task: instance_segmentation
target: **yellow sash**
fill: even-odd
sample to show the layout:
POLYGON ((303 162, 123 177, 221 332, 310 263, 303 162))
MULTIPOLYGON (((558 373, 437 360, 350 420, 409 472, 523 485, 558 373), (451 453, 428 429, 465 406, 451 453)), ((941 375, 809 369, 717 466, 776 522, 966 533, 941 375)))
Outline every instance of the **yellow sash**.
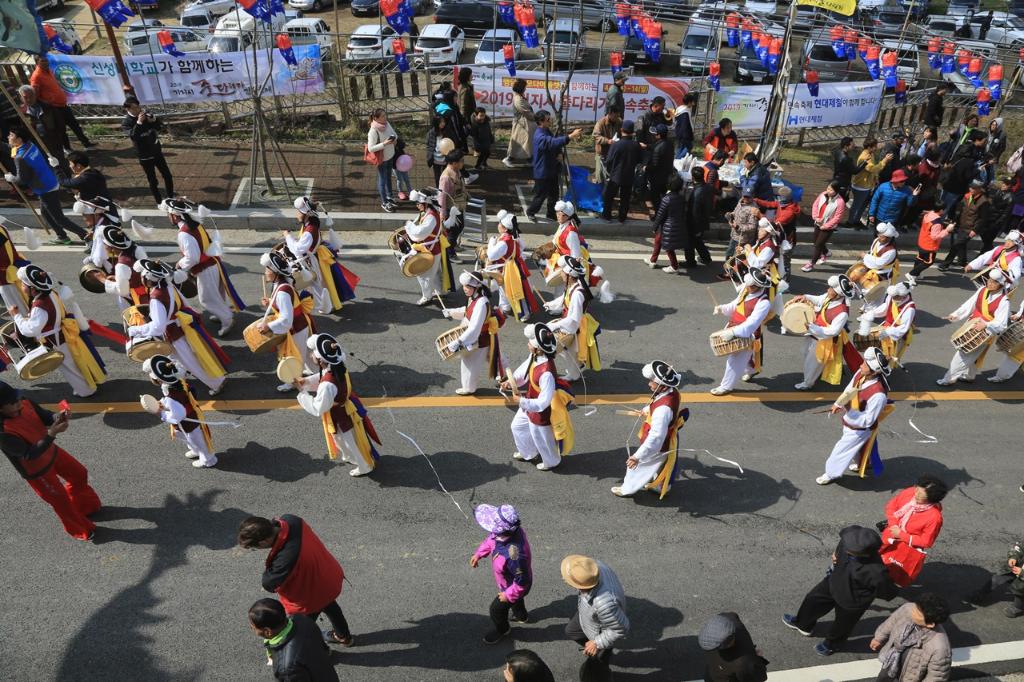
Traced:
POLYGON ((879 425, 895 410, 895 405, 890 403, 885 406, 881 412, 874 427, 872 427, 870 436, 861 451, 858 471, 861 478, 865 477, 867 467, 870 461, 870 457, 877 435, 879 425))
MULTIPOLYGON (((204 413, 195 399, 193 394, 186 381, 182 378, 182 382, 190 405, 195 413, 197 421, 204 422, 204 413)), ((208 426, 204 423, 197 424, 203 435, 208 450, 213 451, 212 440, 212 436, 208 426)), ((172 439, 178 427, 171 423, 170 428, 172 439)))
POLYGON ((525 298, 524 288, 520 271, 514 258, 510 257, 504 264, 502 272, 502 286, 514 316, 519 317, 522 311, 525 298))
POLYGON ((836 337, 818 340, 815 348, 816 360, 824 365, 821 377, 827 384, 838 385, 841 381, 843 360, 842 349, 848 341, 847 331, 843 330, 836 337))
MULTIPOLYGON (((296 358, 302 362, 305 356, 298 347, 290 330, 285 335, 284 339, 276 348, 277 357, 280 359, 287 357, 292 357, 296 358)), ((309 318, 312 313, 314 305, 314 300, 311 296, 304 299, 299 299, 293 289, 291 297, 293 309, 293 315, 303 315, 307 317, 307 330, 312 322, 309 318)), ((280 316, 280 310, 277 315, 280 316)))
POLYGON ((338 311, 344 306, 334 281, 331 271, 332 267, 337 260, 335 256, 327 246, 321 243, 316 249, 315 254, 321 282, 328 292, 332 305, 333 310, 338 311))
MULTIPOLYGON (((569 455, 574 446, 575 437, 574 428, 567 408, 574 402, 573 396, 562 389, 558 388, 556 379, 556 389, 550 406, 551 410, 550 419, 553 434, 559 445, 561 456, 569 455)), ((539 386, 534 383, 533 374, 534 362, 532 359, 526 373, 528 384, 539 394, 539 386)))
MULTIPOLYGON (((675 467, 678 455, 678 433, 686 421, 682 413, 682 406, 680 403, 679 410, 674 417, 669 440, 666 460, 655 478, 644 487, 645 490, 654 490, 659 492, 659 499, 663 499, 670 489, 672 482, 671 477, 675 467)), ((651 417, 649 413, 646 421, 649 426, 651 417)))
MULTIPOLYGON (((358 449, 365 462, 371 469, 375 468, 375 462, 372 455, 372 447, 362 419, 355 405, 351 399, 347 399, 344 404, 345 411, 353 423, 354 438, 358 449)), ((322 425, 330 459, 335 460, 341 452, 333 436, 338 432, 329 410, 321 416, 322 425)), ((347 370, 344 377, 346 384, 346 395, 351 395, 351 380, 347 370)))
MULTIPOLYGON (((881 347, 886 356, 896 360, 897 364, 901 364, 902 357, 911 344, 915 330, 912 323, 906 334, 898 341, 888 338, 881 339, 881 347)), ((900 322, 901 312, 895 301, 890 301, 890 308, 894 326, 900 322)))
POLYGON ((64 336, 66 345, 71 355, 72 360, 91 389, 95 389, 97 385, 104 383, 106 379, 106 375, 98 363, 90 350, 81 339, 79 325, 75 319, 68 317, 63 303, 57 294, 53 293, 54 299, 57 303, 57 313, 60 317, 60 329, 64 336))
POLYGON ((193 317, 189 314, 182 311, 178 308, 173 316, 183 332, 185 340, 195 355, 203 371, 215 378, 225 376, 227 372, 219 360, 193 326, 193 317))

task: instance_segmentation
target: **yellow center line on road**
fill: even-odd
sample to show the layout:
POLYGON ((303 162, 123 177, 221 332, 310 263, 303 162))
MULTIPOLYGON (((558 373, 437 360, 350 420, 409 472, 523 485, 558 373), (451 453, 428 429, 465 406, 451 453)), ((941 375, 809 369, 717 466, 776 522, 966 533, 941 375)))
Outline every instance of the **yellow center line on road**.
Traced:
MULTIPOLYGON (((791 392, 751 391, 716 397, 704 392, 682 392, 683 404, 772 403, 818 403, 836 400, 837 392, 791 392)), ((366 408, 392 408, 399 409, 504 407, 506 402, 499 396, 416 396, 412 397, 361 398, 366 408)), ((1002 401, 1024 400, 1024 391, 957 390, 945 392, 891 392, 890 397, 896 401, 928 401, 941 402, 993 400, 1002 401)), ((241 411, 260 411, 301 408, 294 399, 279 398, 273 399, 221 400, 200 402, 202 408, 226 412, 241 411)), ((135 401, 123 402, 71 403, 72 413, 83 414, 144 412, 141 403, 135 401)), ((651 396, 647 394, 598 394, 588 396, 588 405, 629 405, 646 404, 651 396)), ((56 404, 48 404, 47 409, 57 409, 56 404)), ((583 395, 576 395, 580 402, 583 395)))

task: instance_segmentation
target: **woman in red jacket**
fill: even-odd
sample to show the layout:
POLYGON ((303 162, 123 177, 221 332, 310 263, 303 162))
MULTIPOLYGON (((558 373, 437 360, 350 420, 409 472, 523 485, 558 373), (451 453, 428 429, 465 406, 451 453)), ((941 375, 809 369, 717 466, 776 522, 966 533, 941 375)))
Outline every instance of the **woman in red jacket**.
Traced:
POLYGON ((332 629, 323 632, 325 641, 347 647, 352 645, 353 637, 337 599, 341 592, 344 572, 336 558, 330 553, 316 534, 300 517, 285 514, 272 520, 253 516, 244 520, 239 528, 238 541, 241 547, 249 549, 270 549, 262 579, 264 589, 277 594, 288 615, 303 614, 315 621, 322 612, 331 623, 332 629))
POLYGON ((894 582, 901 587, 909 586, 916 578, 922 569, 927 550, 932 547, 941 529, 943 521, 941 501, 949 491, 947 485, 935 476, 925 474, 918 479, 917 484, 900 492, 886 504, 887 525, 882 534, 882 544, 880 555, 894 582))

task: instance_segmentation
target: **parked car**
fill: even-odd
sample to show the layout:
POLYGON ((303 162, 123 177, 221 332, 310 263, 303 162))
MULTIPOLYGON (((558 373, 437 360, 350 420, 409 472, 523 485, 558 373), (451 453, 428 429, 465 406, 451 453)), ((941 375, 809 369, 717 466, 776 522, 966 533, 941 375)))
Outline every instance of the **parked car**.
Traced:
POLYGON ((720 35, 721 29, 704 24, 691 22, 680 44, 680 55, 679 59, 680 71, 685 75, 703 75, 706 71, 707 65, 717 59, 721 42, 720 35))
POLYGON ((980 0, 949 0, 947 6, 946 12, 950 15, 959 15, 961 16, 973 12, 977 13, 980 6, 980 0))
POLYGON ((919 42, 926 46, 929 38, 936 36, 947 38, 954 38, 962 21, 962 17, 957 17, 946 15, 929 15, 921 22, 922 32, 922 36, 919 42))
POLYGON ((686 22, 689 17, 693 14, 695 7, 686 0, 659 0, 658 2, 645 4, 645 8, 651 15, 656 20, 663 22, 686 22))
POLYGON ((752 14, 758 17, 770 17, 776 15, 778 11, 777 3, 773 0, 746 0, 744 4, 744 11, 752 14))
POLYGON ((206 51, 208 47, 205 35, 183 27, 166 27, 158 20, 147 19, 132 22, 127 25, 127 32, 124 39, 126 51, 132 56, 148 56, 162 53, 157 34, 162 30, 168 30, 178 50, 185 53, 206 51))
POLYGON ((1018 17, 1024 17, 1024 0, 1009 0, 1007 4, 1007 12, 1018 17))
POLYGON ((631 35, 625 38, 622 50, 624 67, 632 67, 636 70, 656 71, 661 69, 662 64, 668 57, 664 48, 664 33, 661 39, 661 61, 658 63, 654 63, 645 51, 641 40, 635 36, 631 35))
POLYGON ((555 3, 539 4, 534 5, 537 11, 544 10, 543 20, 545 24, 557 19, 576 19, 580 20, 584 29, 597 29, 603 32, 612 31, 616 24, 615 0, 581 0, 578 2, 559 2, 556 9, 555 3))
POLYGON ((284 30, 288 35, 293 46, 311 45, 316 44, 320 46, 321 61, 329 61, 333 58, 334 48, 334 40, 328 25, 324 20, 315 17, 292 19, 284 24, 284 30))
MULTIPOLYGON (((998 45, 1004 45, 1016 50, 1024 46, 1024 20, 1006 12, 994 12, 990 28, 986 35, 985 40, 990 41, 998 45)), ((972 37, 980 38, 980 25, 986 18, 988 12, 979 12, 972 17, 971 21, 972 37)))
POLYGON ((62 8, 65 4, 65 0, 37 0, 35 4, 36 11, 40 11, 50 9, 62 8))
POLYGON ((907 23, 907 13, 905 9, 897 5, 883 5, 883 6, 865 13, 865 27, 876 39, 887 38, 898 38, 902 34, 909 39, 916 40, 917 28, 913 23, 907 23), (906 23, 906 31, 903 30, 906 23))
POLYGON ((377 24, 365 24, 356 28, 350 36, 346 51, 346 59, 350 60, 391 57, 393 54, 391 41, 398 35, 390 26, 377 24))
POLYGON ((772 81, 768 68, 762 64, 754 48, 741 46, 737 49, 736 66, 734 77, 734 81, 739 84, 764 84, 772 81))
POLYGON ((483 65, 503 65, 504 61, 503 49, 506 44, 513 44, 515 58, 518 62, 522 51, 522 44, 516 30, 508 28, 500 28, 486 31, 479 44, 474 60, 474 64, 483 65))
POLYGON ((209 11, 215 17, 219 17, 233 10, 235 6, 235 0, 193 0, 185 5, 182 11, 194 8, 202 8, 209 11))
POLYGON ((214 32, 216 25, 218 19, 206 8, 201 5, 187 6, 182 10, 179 21, 182 26, 193 30, 200 34, 211 34, 214 32))
POLYGON ((81 39, 72 22, 64 17, 44 20, 42 24, 51 26, 65 44, 72 48, 72 54, 82 54, 83 49, 81 39))
POLYGON ((250 15, 240 9, 236 9, 220 18, 212 36, 209 41, 209 51, 215 53, 223 53, 243 51, 255 44, 257 48, 268 48, 273 46, 273 36, 284 30, 285 20, 283 16, 279 14, 274 16, 269 26, 263 22, 258 22, 250 15))
POLYGON ((413 51, 415 60, 419 64, 428 63, 432 65, 439 64, 458 64, 465 47, 465 32, 454 24, 428 24, 420 33, 416 39, 413 51))
MULTIPOLYGON (((489 2, 476 2, 472 0, 444 0, 434 15, 434 21, 438 23, 455 24, 471 35, 479 35, 495 26, 495 20, 496 4, 489 2)), ((500 20, 496 24, 501 25, 500 20)))
POLYGON ((542 45, 544 60, 550 59, 555 64, 581 63, 584 59, 586 50, 586 43, 584 31, 581 22, 576 19, 558 19, 547 25, 542 45))
POLYGON ((697 23, 712 27, 721 27, 724 23, 724 19, 726 15, 733 12, 742 13, 743 9, 741 5, 736 3, 714 2, 710 3, 703 3, 694 11, 689 20, 690 25, 697 23))
MULTIPOLYGON (((379 0, 351 0, 350 9, 353 16, 378 16, 380 12, 379 0)), ((415 16, 427 14, 433 11, 434 6, 432 0, 412 0, 412 4, 415 16)), ((314 11, 320 11, 315 5, 319 0, 314 0, 314 11)), ((331 0, 323 0, 328 3, 331 0)))
POLYGON ((803 67, 802 79, 806 80, 806 71, 813 70, 818 72, 820 82, 837 82, 851 80, 851 70, 855 69, 860 60, 849 61, 845 58, 840 58, 836 56, 827 33, 825 30, 804 42, 802 53, 803 67))
POLYGON ((919 80, 920 66, 920 52, 916 43, 904 42, 897 40, 883 40, 881 44, 880 59, 890 51, 897 52, 897 78, 904 80, 909 89, 916 88, 919 80))

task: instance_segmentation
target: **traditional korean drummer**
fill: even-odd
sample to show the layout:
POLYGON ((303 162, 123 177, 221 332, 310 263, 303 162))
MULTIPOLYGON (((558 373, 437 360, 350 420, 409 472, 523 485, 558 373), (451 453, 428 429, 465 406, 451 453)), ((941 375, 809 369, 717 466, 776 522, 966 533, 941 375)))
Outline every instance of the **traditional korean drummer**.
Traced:
POLYGON ((689 417, 689 410, 682 407, 679 389, 683 378, 674 368, 661 360, 643 366, 642 373, 653 393, 649 403, 641 413, 645 420, 640 432, 641 445, 626 459, 627 470, 622 485, 611 488, 613 494, 624 497, 632 495, 644 489, 652 490, 662 498, 667 494, 674 480, 677 466, 678 440, 678 431, 689 417))
POLYGON ((424 190, 413 190, 410 194, 410 199, 415 202, 420 213, 417 219, 406 223, 405 230, 410 240, 422 250, 434 254, 434 261, 430 268, 416 277, 421 288, 421 297, 416 304, 422 306, 430 305, 436 293, 443 295, 453 290, 453 277, 448 256, 448 243, 440 216, 438 201, 435 194, 429 194, 424 190))
POLYGON ((503 376, 503 364, 498 339, 499 320, 492 314, 492 305, 483 276, 479 271, 463 272, 459 275, 459 281, 468 300, 466 306, 443 310, 444 317, 460 321, 463 333, 448 346, 452 352, 463 351, 460 356, 461 370, 461 387, 455 390, 458 395, 473 395, 477 389, 481 378, 497 379, 503 376))
POLYGON ((113 263, 113 273, 104 283, 106 293, 115 296, 120 310, 124 310, 130 306, 148 305, 149 299, 148 288, 134 268, 136 262, 147 257, 145 250, 126 235, 121 228, 113 225, 105 225, 99 229, 98 241, 105 247, 107 256, 113 263))
POLYGON ((859 288, 845 275, 833 275, 827 280, 828 288, 825 294, 797 296, 792 300, 810 302, 815 308, 815 319, 808 325, 807 340, 804 352, 803 380, 793 387, 797 390, 810 390, 820 377, 828 384, 839 385, 842 379, 842 366, 845 361, 852 374, 861 363, 861 357, 850 341, 845 328, 849 317, 850 299, 860 295, 859 288))
POLYGON ((517 216, 502 209, 497 216, 497 220, 499 235, 490 237, 486 250, 487 262, 486 270, 494 273, 498 283, 499 305, 504 313, 511 314, 521 321, 526 321, 539 309, 540 303, 529 282, 530 273, 522 256, 524 248, 520 234, 517 216))
POLYGON ((160 386, 162 394, 155 414, 161 421, 170 425, 172 439, 182 439, 188 447, 185 457, 192 460, 192 466, 196 468, 209 468, 215 466, 218 460, 212 449, 212 438, 209 427, 204 423, 204 415, 185 379, 185 371, 168 356, 154 355, 143 362, 143 369, 155 385, 160 386))
MULTIPOLYGON (((288 230, 283 233, 286 247, 293 257, 313 274, 317 313, 324 314, 340 310, 344 303, 357 297, 354 290, 360 279, 340 263, 337 249, 340 245, 331 245, 324 239, 322 227, 330 227, 330 222, 323 224, 320 216, 322 206, 305 195, 295 199, 293 204, 298 213, 298 218, 301 225, 300 232, 294 238, 288 230)), ((324 211, 327 222, 331 220, 324 211)), ((332 229, 329 234, 335 236, 332 229)))
POLYGON ((2 220, 0 220, 0 297, 7 308, 20 307, 27 307, 28 303, 17 276, 17 268, 31 264, 19 252, 2 220))
POLYGON ((862 261, 869 271, 860 282, 861 289, 866 290, 878 282, 887 282, 898 276, 898 252, 895 241, 898 236, 898 231, 891 223, 883 222, 876 226, 877 236, 873 241, 868 251, 863 254, 862 261), (874 277, 869 273, 874 272, 874 277))
MULTIPOLYGON (((261 301, 268 312, 267 316, 256 325, 261 332, 284 335, 284 339, 277 347, 277 358, 294 357, 301 361, 308 372, 313 373, 318 367, 306 343, 311 333, 315 333, 313 320, 311 314, 314 304, 314 298, 309 294, 301 295, 296 289, 291 275, 292 269, 285 257, 275 250, 261 255, 260 262, 264 269, 264 281, 275 285, 269 296, 261 301)), ((291 383, 283 383, 277 386, 277 392, 289 392, 295 388, 291 383)))
POLYGON ((970 382, 974 380, 975 376, 995 338, 1005 330, 1009 321, 1010 300, 1005 290, 1009 284, 1008 276, 998 268, 994 268, 988 272, 985 284, 956 310, 944 319, 956 322, 971 319, 975 329, 987 329, 990 334, 989 338, 978 347, 968 353, 957 350, 952 358, 948 371, 936 383, 943 386, 951 385, 958 381, 970 382))
POLYGON ((903 355, 911 343, 914 333, 913 323, 916 313, 916 304, 913 299, 909 282, 899 282, 886 288, 886 298, 876 306, 865 309, 858 319, 860 323, 859 335, 865 336, 869 334, 872 321, 882 318, 882 322, 878 330, 881 349, 893 365, 900 366, 903 355))
POLYGON ((600 332, 600 324, 588 311, 594 297, 587 283, 588 279, 583 264, 572 256, 560 256, 558 260, 565 289, 562 297, 553 299, 543 306, 549 313, 560 315, 559 319, 548 322, 549 329, 556 334, 569 334, 573 338, 560 352, 566 363, 565 379, 575 381, 581 378, 583 368, 600 371, 601 365, 597 336, 600 332))
POLYGON ((762 269, 752 268, 744 275, 743 284, 735 300, 715 307, 713 314, 729 316, 723 335, 724 340, 730 340, 734 338, 753 338, 753 345, 751 349, 738 351, 727 356, 725 372, 719 385, 710 391, 712 395, 719 396, 732 392, 738 379, 742 376, 743 381, 749 381, 761 371, 763 358, 762 337, 764 323, 771 311, 771 303, 767 292, 773 282, 762 269))
MULTIPOLYGON (((1002 383, 1012 378, 1020 367, 1024 360, 1024 353, 1018 352, 1014 353, 1008 353, 994 374, 988 377, 988 381, 995 383, 1002 383)), ((1024 319, 1024 301, 1023 301, 1015 314, 1010 317, 1011 321, 1015 323, 1024 319)))
POLYGON ((108 257, 107 251, 101 236, 103 228, 107 226, 121 227, 121 220, 117 212, 117 206, 108 198, 101 196, 96 196, 89 200, 77 199, 73 206, 73 210, 82 217, 87 229, 86 241, 89 245, 87 251, 89 255, 83 260, 83 264, 90 264, 102 269, 108 274, 112 272, 112 264, 108 257))
POLYGON ((1020 279, 1022 272, 1022 254, 1024 254, 1024 238, 1019 230, 1012 230, 1007 233, 1003 244, 980 255, 965 266, 965 272, 980 271, 988 267, 997 267, 1004 271, 1009 277, 1010 286, 1015 286, 1020 279))
POLYGON ((561 269, 559 257, 572 257, 581 262, 586 270, 589 286, 597 289, 600 300, 605 304, 615 299, 608 282, 604 277, 604 269, 594 264, 588 245, 580 232, 581 224, 573 203, 569 201, 557 201, 555 207, 556 219, 558 224, 552 240, 556 250, 549 258, 543 274, 546 282, 550 283, 558 280, 561 269))

